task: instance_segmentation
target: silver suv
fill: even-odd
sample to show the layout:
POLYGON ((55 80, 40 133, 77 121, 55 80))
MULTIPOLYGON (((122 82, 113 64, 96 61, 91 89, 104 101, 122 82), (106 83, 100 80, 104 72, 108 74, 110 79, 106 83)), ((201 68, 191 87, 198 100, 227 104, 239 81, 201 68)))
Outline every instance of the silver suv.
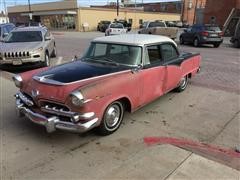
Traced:
POLYGON ((17 28, 10 32, 8 36, 4 39, 4 42, 0 48, 0 64, 4 64, 21 65, 25 63, 35 63, 40 62, 44 66, 49 66, 50 64, 50 57, 56 57, 57 53, 56 48, 56 44, 54 38, 50 32, 44 27, 20 27, 22 28, 17 28))

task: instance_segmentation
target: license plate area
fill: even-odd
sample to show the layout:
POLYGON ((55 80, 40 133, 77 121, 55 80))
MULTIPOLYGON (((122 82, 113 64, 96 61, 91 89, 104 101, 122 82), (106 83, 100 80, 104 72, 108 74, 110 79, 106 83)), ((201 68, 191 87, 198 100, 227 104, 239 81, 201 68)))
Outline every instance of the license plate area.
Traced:
POLYGON ((12 64, 15 65, 22 65, 22 60, 20 59, 16 59, 12 61, 12 64))

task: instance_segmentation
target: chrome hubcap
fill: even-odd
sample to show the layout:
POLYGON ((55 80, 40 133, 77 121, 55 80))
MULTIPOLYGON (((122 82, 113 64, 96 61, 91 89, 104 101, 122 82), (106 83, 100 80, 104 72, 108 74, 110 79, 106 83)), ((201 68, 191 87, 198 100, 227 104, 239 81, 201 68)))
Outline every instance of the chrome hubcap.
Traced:
POLYGON ((180 83, 180 87, 185 87, 187 80, 186 82, 186 77, 185 77, 181 79, 180 83))
POLYGON ((117 105, 113 105, 110 107, 109 108, 106 113, 106 125, 109 127, 114 127, 119 121, 121 115, 121 111, 119 106, 117 105))

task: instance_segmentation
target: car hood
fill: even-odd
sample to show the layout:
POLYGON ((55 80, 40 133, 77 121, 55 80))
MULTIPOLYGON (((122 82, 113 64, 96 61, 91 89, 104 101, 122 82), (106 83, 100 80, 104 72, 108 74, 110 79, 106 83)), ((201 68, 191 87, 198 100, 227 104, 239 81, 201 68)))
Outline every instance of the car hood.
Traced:
POLYGON ((1 50, 3 52, 15 52, 28 51, 32 51, 37 49, 41 47, 42 47, 42 42, 21 42, 17 43, 2 43, 0 51, 1 50))
POLYGON ((63 84, 70 83, 96 77, 105 75, 125 70, 129 69, 129 67, 123 66, 117 66, 106 64, 94 63, 79 61, 75 61, 73 62, 54 67, 46 71, 39 73, 35 78, 41 81, 51 84, 59 84, 59 85, 63 84))
POLYGON ((129 67, 119 66, 113 66, 101 64, 81 62, 82 61, 76 61, 69 63, 65 64, 44 70, 41 70, 37 73, 32 73, 33 78, 29 79, 22 88, 22 91, 33 97, 37 102, 40 99, 44 99, 49 100, 56 101, 60 103, 64 103, 71 92, 82 87, 91 83, 99 82, 104 79, 108 77, 113 75, 117 75, 117 72, 122 73, 129 72, 129 67), (33 91, 38 91, 39 93, 38 97, 34 97, 32 95, 33 91))

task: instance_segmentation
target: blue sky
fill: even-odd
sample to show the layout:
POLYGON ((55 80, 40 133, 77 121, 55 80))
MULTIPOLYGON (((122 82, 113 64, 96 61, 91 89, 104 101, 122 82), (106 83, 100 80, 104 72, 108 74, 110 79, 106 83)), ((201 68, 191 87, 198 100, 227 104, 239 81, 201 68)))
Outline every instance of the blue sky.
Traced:
MULTIPOLYGON (((98 5, 103 5, 107 3, 108 2, 114 2, 114 1, 116 2, 117 0, 78 0, 78 4, 81 6, 98 5)), ((6 3, 6 6, 10 6, 19 5, 27 4, 28 2, 28 0, 5 0, 6 3)), ((32 4, 37 3, 52 2, 57 1, 59 0, 30 0, 30 1, 32 4)), ((174 1, 176 0, 143 0, 143 2, 161 2, 174 1)), ((4 0, 0 0, 0 10, 2 10, 4 9, 3 2, 4 0)), ((142 2, 142 0, 136 0, 137 3, 138 2, 142 2)), ((134 1, 136 1, 135 0, 131 0, 134 1)))

